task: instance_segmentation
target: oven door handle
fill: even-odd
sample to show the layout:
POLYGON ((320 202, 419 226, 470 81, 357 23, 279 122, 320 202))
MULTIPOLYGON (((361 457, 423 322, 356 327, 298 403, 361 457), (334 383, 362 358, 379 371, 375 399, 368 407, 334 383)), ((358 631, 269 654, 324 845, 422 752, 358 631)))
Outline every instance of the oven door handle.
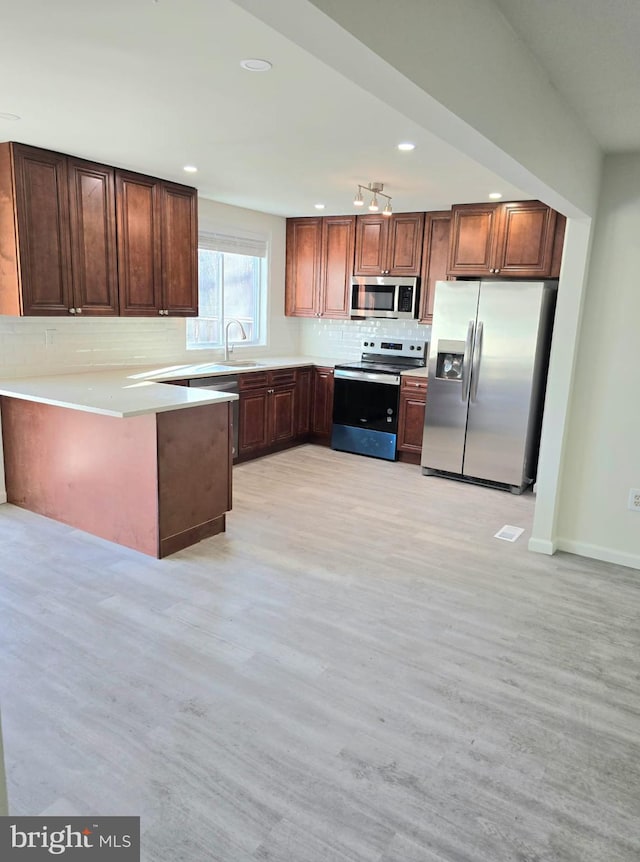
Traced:
POLYGON ((373 383, 380 383, 398 386, 400 385, 400 376, 392 374, 342 369, 335 369, 334 374, 334 378, 339 379, 347 379, 373 383))

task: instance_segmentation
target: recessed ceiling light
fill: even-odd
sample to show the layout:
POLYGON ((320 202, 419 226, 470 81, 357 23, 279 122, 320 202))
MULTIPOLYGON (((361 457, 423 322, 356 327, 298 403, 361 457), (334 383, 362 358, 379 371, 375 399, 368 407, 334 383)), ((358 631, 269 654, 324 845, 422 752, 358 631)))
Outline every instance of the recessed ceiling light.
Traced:
POLYGON ((502 198, 502 193, 496 192, 488 194, 488 198, 496 200, 502 198))
POLYGON ((317 203, 314 205, 316 209, 321 210, 325 208, 325 204, 323 203, 317 203))
POLYGON ((249 59, 245 59, 240 62, 240 66, 247 71, 256 72, 264 72, 269 71, 272 67, 272 63, 264 59, 250 58, 249 59))
POLYGON ((415 149, 415 144, 414 144, 410 142, 403 142, 399 144, 398 144, 397 148, 401 151, 410 151, 414 149, 415 149))
POLYGON ((21 119, 21 117, 15 114, 6 112, 0 112, 0 119, 8 121, 17 121, 21 119))
POLYGON ((191 165, 185 165, 183 169, 185 172, 190 173, 196 173, 199 169, 195 166, 191 165))

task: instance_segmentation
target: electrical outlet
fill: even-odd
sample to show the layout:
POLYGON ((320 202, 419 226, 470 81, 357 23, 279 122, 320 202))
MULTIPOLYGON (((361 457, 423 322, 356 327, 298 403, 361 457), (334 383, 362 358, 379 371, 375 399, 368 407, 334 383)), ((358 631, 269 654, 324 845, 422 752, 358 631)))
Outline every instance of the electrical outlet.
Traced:
POLYGON ((636 488, 632 488, 629 492, 628 505, 628 509, 634 511, 640 512, 640 489, 636 488))

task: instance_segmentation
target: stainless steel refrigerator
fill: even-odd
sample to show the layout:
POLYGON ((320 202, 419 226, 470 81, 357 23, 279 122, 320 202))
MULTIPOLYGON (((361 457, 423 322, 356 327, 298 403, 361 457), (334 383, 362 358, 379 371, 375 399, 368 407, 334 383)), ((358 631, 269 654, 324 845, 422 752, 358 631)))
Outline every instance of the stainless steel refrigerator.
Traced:
POLYGON ((557 282, 489 281, 438 281, 436 288, 428 366, 428 387, 421 463, 424 474, 443 474, 455 478, 498 485, 519 493, 535 480, 539 442, 557 287, 557 282))

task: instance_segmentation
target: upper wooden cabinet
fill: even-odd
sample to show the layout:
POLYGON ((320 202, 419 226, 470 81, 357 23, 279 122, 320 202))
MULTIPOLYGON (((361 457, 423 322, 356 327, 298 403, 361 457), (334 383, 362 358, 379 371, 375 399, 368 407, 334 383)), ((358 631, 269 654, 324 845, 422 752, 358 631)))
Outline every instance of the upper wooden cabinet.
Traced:
POLYGON ((19 315, 114 315, 118 313, 114 168, 19 144, 0 143, 0 242, 2 263, 0 271, 0 313, 19 315))
POLYGON ((466 276, 477 277, 488 276, 540 278, 558 275, 554 270, 554 244, 562 240, 556 236, 557 213, 539 201, 453 205, 448 270, 449 276, 466 276))
POLYGON ((347 318, 349 314, 349 294, 353 263, 356 216, 329 216, 310 218, 293 218, 287 220, 286 272, 285 295, 285 313, 290 316, 340 318, 347 318))
POLYGON ((64 155, 16 143, 4 143, 0 145, 0 314, 22 315, 197 314, 197 190, 64 155))
POLYGON ((421 286, 419 319, 421 323, 432 323, 435 294, 435 285, 437 281, 447 279, 451 222, 451 211, 425 212, 424 244, 422 254, 421 286))
POLYGON ((422 245, 424 226, 424 213, 402 213, 389 216, 378 214, 356 216, 356 232, 354 276, 379 275, 416 276, 420 275, 422 245))
POLYGON ((120 271, 121 314, 128 316, 167 315, 196 316, 198 312, 197 279, 197 202, 195 189, 170 183, 152 177, 116 170, 118 242, 118 255, 120 271))

